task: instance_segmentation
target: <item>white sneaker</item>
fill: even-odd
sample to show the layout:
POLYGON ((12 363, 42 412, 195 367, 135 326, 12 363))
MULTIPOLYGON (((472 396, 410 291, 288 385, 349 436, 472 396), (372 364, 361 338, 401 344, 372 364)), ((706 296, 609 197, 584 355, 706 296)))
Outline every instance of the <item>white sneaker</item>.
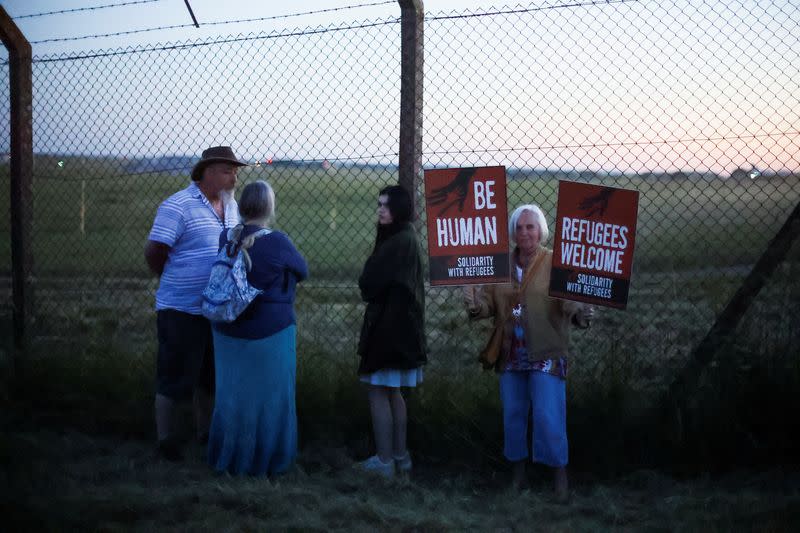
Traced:
POLYGON ((406 451, 405 455, 400 457, 394 456, 394 462, 398 472, 407 472, 411 471, 413 464, 410 455, 408 451, 406 451))
POLYGON ((357 464, 358 467, 363 470, 376 473, 387 478, 392 478, 394 475, 394 461, 389 461, 388 463, 384 463, 377 455, 373 455, 364 461, 357 464))

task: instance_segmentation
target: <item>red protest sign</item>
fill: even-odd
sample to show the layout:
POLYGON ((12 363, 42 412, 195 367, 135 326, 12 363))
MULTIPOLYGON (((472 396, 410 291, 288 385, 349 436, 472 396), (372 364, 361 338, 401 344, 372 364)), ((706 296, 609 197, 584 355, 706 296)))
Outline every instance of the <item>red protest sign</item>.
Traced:
POLYGON ((575 182, 559 181, 558 204, 549 295, 555 297, 623 309, 627 303, 633 257, 638 209, 638 191, 629 190, 575 182))
POLYGON ((430 276, 431 285, 455 285, 509 282, 509 260, 506 181, 505 166, 424 170, 430 276))

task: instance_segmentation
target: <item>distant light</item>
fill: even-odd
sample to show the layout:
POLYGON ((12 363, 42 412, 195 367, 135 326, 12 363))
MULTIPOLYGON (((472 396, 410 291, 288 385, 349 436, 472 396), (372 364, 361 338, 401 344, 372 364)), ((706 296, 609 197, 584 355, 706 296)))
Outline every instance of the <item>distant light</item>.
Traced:
POLYGON ((754 169, 750 171, 749 176, 751 180, 756 178, 760 176, 761 174, 761 172, 755 169, 754 169))
POLYGON ((267 160, 267 164, 272 164, 273 160, 274 159, 270 158, 267 160))
POLYGON ((64 162, 65 161, 61 160, 59 161, 58 161, 57 165, 59 166, 57 167, 63 168, 64 166, 64 162))

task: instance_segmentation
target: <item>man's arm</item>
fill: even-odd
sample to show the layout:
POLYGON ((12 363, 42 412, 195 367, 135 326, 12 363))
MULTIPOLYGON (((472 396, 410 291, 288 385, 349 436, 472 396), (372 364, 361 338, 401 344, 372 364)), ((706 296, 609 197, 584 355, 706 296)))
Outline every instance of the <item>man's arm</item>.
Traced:
POLYGON ((144 252, 145 259, 150 270, 155 274, 160 277, 162 273, 170 251, 171 247, 163 243, 155 241, 148 240, 144 252))

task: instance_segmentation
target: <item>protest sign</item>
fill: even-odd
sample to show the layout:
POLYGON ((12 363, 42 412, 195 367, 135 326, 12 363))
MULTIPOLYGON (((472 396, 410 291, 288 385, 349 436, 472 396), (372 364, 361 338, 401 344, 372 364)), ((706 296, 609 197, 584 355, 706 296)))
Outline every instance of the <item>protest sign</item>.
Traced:
POLYGON ((455 285, 509 282, 509 259, 506 180, 505 166, 424 170, 430 277, 431 285, 455 285))
POLYGON ((638 191, 629 190, 560 180, 549 295, 555 297, 623 309, 627 304, 634 248, 638 207, 638 191))

